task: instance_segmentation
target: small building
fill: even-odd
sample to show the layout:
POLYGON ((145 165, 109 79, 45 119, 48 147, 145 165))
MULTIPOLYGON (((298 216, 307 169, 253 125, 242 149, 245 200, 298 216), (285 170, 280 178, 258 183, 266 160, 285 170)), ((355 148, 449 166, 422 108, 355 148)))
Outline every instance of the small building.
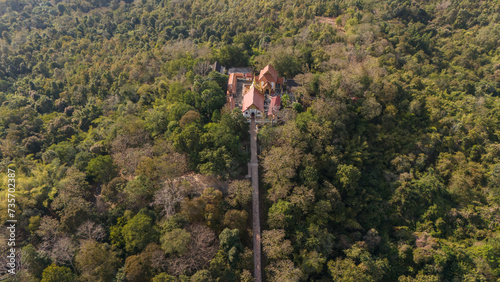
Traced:
POLYGON ((242 81, 246 81, 247 83, 251 83, 253 77, 252 73, 229 73, 228 85, 227 90, 227 95, 231 95, 232 96, 237 95, 238 85, 238 80, 242 81))
POLYGON ((263 92, 264 93, 268 95, 273 95, 277 92, 281 92, 285 79, 283 77, 279 77, 279 75, 277 71, 269 64, 261 70, 257 80, 258 83, 263 92))
POLYGON ((279 111, 281 103, 281 96, 275 96, 271 98, 271 100, 269 108, 267 115, 270 116, 271 116, 274 118, 277 112, 279 111))
POLYGON ((241 77, 244 75, 240 73, 230 73, 229 76, 227 90, 227 95, 231 95, 232 96, 236 94, 237 88, 237 80, 239 76, 241 77))
POLYGON ((221 64, 216 61, 215 62, 215 63, 211 65, 210 66, 213 72, 214 71, 219 72, 219 73, 224 74, 226 70, 221 64))
POLYGON ((262 118, 264 111, 264 102, 265 98, 263 94, 253 86, 244 94, 242 108, 243 116, 247 118, 262 118))

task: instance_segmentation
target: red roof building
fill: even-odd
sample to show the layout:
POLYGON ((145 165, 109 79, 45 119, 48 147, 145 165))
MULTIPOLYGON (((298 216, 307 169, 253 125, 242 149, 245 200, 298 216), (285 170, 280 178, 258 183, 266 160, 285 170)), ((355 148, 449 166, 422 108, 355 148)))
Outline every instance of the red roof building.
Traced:
POLYGON ((258 80, 260 81, 277 82, 278 78, 278 72, 269 64, 260 71, 260 74, 258 80))
POLYGON ((259 75, 256 81, 259 85, 263 92, 269 94, 275 93, 277 89, 278 89, 282 86, 284 82, 284 78, 279 76, 278 72, 269 64, 261 70, 259 75))
POLYGON ((230 73, 229 75, 227 91, 228 91, 227 95, 232 95, 236 94, 237 88, 237 80, 238 76, 243 76, 243 74, 237 73, 230 73))
POLYGON ((264 112, 264 99, 265 99, 264 95, 260 92, 253 86, 248 90, 248 92, 244 94, 242 106, 242 111, 244 116, 248 118, 255 117, 262 117, 262 113, 264 112))
POLYGON ((279 111, 281 102, 281 96, 275 96, 271 98, 271 100, 268 112, 268 116, 273 115, 277 112, 279 111))

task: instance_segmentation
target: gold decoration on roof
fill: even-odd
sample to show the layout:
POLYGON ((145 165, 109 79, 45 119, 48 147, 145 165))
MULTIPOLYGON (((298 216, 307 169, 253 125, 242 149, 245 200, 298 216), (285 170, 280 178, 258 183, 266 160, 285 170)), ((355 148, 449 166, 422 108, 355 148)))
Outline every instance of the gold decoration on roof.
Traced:
POLYGON ((262 93, 262 89, 260 83, 257 83, 256 78, 256 76, 253 76, 253 79, 252 86, 260 92, 262 93))

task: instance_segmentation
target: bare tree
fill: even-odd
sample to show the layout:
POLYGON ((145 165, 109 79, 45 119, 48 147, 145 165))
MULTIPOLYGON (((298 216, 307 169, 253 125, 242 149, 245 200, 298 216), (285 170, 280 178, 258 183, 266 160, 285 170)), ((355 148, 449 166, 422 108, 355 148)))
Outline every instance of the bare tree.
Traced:
POLYGON ((73 260, 78 247, 76 243, 69 237, 63 237, 58 240, 53 246, 50 251, 49 255, 53 262, 57 264, 67 264, 71 265, 74 270, 73 260))
POLYGON ((87 221, 78 227, 77 232, 77 236, 81 239, 92 239, 98 241, 102 241, 106 235, 105 229, 102 226, 91 221, 87 221))
POLYGON ((60 231, 60 224, 57 219, 52 218, 48 216, 44 216, 41 220, 39 228, 35 233, 36 235, 40 237, 42 242, 39 247, 39 251, 48 255, 49 255, 52 248, 55 244, 60 236, 61 232, 60 231))
POLYGON ((57 219, 52 218, 48 216, 44 216, 41 221, 39 229, 34 233, 41 238, 41 243, 38 248, 39 251, 49 257, 54 263, 71 265, 74 270, 73 259, 78 248, 78 244, 68 236, 63 237, 63 233, 60 230, 60 224, 57 219))
POLYGON ((154 244, 151 244, 146 247, 146 252, 150 255, 149 259, 151 264, 151 267, 155 269, 166 269, 166 263, 165 254, 163 250, 158 245, 154 244))
POLYGON ((218 241, 214 232, 209 228, 200 224, 195 224, 187 228, 191 235, 191 242, 188 251, 183 255, 179 257, 174 257, 167 259, 167 268, 169 272, 175 275, 185 274, 191 274, 207 266, 215 255, 218 248, 218 241))
POLYGON ((199 75, 204 76, 208 74, 210 72, 211 68, 209 61, 204 61, 196 64, 193 69, 196 75, 199 75))
POLYGON ((167 218, 172 215, 175 214, 175 205, 183 200, 186 196, 188 194, 186 185, 182 183, 170 181, 167 181, 162 188, 155 193, 153 202, 150 204, 153 206, 161 206, 167 218))

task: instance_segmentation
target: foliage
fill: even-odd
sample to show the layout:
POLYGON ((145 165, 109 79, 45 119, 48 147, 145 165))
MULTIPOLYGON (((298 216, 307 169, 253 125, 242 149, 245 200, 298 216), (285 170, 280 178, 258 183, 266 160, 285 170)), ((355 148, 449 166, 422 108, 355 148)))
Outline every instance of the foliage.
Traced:
MULTIPOLYGON (((230 112, 226 106, 227 76, 210 69, 215 60, 225 67, 249 67, 257 72, 270 62, 293 88, 283 96, 277 124, 259 125, 259 162, 261 166, 262 237, 265 275, 268 281, 497 281, 500 276, 499 265, 500 95, 500 22, 498 1, 342 1, 334 0, 268 1, 64 0, 58 1, 0 0, 0 154, 2 165, 1 210, 8 210, 7 167, 16 170, 16 230, 23 260, 19 280, 151 281, 250 281, 252 272, 251 211, 251 185, 243 178, 247 174, 249 126, 239 109, 230 112)), ((0 218, 4 224, 8 213, 1 213, 0 218)))
POLYGON ((148 244, 157 240, 157 232, 153 226, 154 218, 149 211, 142 210, 132 218, 123 226, 122 233, 125 245, 125 250, 130 253, 135 253, 145 248, 148 244))
POLYGON ((114 278, 120 261, 115 252, 111 249, 109 245, 90 240, 83 242, 83 243, 75 258, 76 266, 81 274, 81 279, 85 281, 108 281, 113 278, 114 278))
POLYGON ((57 281, 62 281, 67 282, 74 281, 74 275, 68 267, 60 266, 58 266, 54 264, 52 264, 43 271, 42 276, 42 280, 40 280, 44 282, 57 281))

